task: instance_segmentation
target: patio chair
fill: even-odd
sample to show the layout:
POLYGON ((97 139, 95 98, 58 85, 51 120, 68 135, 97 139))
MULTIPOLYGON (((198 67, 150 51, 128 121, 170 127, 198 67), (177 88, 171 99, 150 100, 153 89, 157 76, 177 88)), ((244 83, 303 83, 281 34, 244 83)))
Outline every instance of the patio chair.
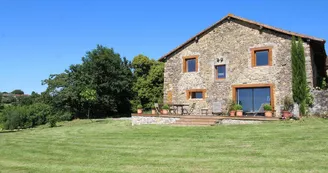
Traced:
POLYGON ((251 112, 246 112, 246 116, 248 114, 253 114, 253 116, 257 116, 255 115, 262 113, 260 114, 264 114, 265 113, 264 109, 264 105, 268 103, 262 103, 260 107, 257 111, 251 112))
POLYGON ((154 106, 157 114, 159 115, 160 114, 160 110, 159 105, 158 103, 155 103, 154 106))
POLYGON ((175 107, 171 105, 169 108, 169 114, 177 114, 176 113, 177 111, 175 107), (173 112, 174 113, 172 113, 172 112, 173 112))
POLYGON ((193 111, 195 108, 196 103, 192 103, 192 104, 189 110, 185 109, 183 109, 183 114, 185 114, 190 115, 193 111))
POLYGON ((223 114, 222 109, 222 103, 220 102, 213 102, 212 114, 222 115, 223 114))

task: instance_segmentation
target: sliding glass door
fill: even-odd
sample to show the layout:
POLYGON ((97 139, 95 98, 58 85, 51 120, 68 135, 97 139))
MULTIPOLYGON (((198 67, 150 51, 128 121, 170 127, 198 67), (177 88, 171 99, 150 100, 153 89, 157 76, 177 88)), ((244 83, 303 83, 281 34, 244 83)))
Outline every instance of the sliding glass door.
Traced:
POLYGON ((237 103, 243 106, 243 110, 245 113, 250 112, 254 112, 258 111, 262 104, 270 104, 271 100, 270 95, 270 87, 263 87, 259 88, 237 88, 236 91, 236 97, 237 103))

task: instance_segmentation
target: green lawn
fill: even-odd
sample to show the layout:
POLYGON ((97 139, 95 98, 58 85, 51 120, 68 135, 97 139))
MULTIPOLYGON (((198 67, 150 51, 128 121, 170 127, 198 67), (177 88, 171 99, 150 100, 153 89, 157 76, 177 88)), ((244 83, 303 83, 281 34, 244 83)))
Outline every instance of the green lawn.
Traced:
POLYGON ((107 120, 99 122, 92 122, 85 120, 79 120, 62 123, 60 127, 53 128, 43 127, 16 132, 0 133, 0 172, 122 172, 195 172, 199 173, 216 172, 298 172, 328 172, 328 120, 318 119, 307 119, 303 121, 285 122, 276 122, 257 125, 238 125, 207 127, 185 127, 149 125, 137 126, 131 126, 129 121, 107 120))

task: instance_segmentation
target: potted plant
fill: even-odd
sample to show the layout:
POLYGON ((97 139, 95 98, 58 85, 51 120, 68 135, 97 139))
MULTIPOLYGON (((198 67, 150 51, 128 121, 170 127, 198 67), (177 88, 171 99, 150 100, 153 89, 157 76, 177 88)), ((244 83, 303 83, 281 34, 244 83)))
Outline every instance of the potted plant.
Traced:
POLYGON ((237 103, 234 107, 234 110, 236 110, 236 116, 243 116, 243 110, 241 109, 243 109, 242 105, 238 104, 237 103))
POLYGON ((265 117, 272 117, 272 106, 270 104, 266 104, 263 106, 265 113, 265 117))
POLYGON ((164 106, 163 104, 162 110, 164 111, 162 111, 164 115, 168 114, 169 108, 169 107, 166 103, 164 106))
POLYGON ((236 103, 235 102, 231 100, 232 101, 229 101, 228 109, 229 111, 230 116, 235 116, 236 111, 234 107, 236 103))
POLYGON ((156 113, 155 107, 154 104, 151 108, 152 112, 152 115, 155 115, 156 113))
POLYGON ((288 118, 291 117, 291 111, 293 110, 294 104, 294 103, 291 97, 287 96, 285 98, 284 96, 283 102, 283 106, 282 115, 284 118, 288 118))
POLYGON ((142 114, 143 112, 143 108, 141 104, 140 103, 137 107, 137 112, 138 114, 142 114))

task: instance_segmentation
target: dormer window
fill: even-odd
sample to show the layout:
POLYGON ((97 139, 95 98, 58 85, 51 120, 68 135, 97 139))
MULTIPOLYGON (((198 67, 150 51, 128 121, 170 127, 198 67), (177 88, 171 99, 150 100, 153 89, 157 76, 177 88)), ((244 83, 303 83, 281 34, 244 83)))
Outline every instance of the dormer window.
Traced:
POLYGON ((271 66, 272 64, 272 47, 263 47, 261 48, 255 48, 251 49, 252 65, 252 67, 261 66, 271 66))

